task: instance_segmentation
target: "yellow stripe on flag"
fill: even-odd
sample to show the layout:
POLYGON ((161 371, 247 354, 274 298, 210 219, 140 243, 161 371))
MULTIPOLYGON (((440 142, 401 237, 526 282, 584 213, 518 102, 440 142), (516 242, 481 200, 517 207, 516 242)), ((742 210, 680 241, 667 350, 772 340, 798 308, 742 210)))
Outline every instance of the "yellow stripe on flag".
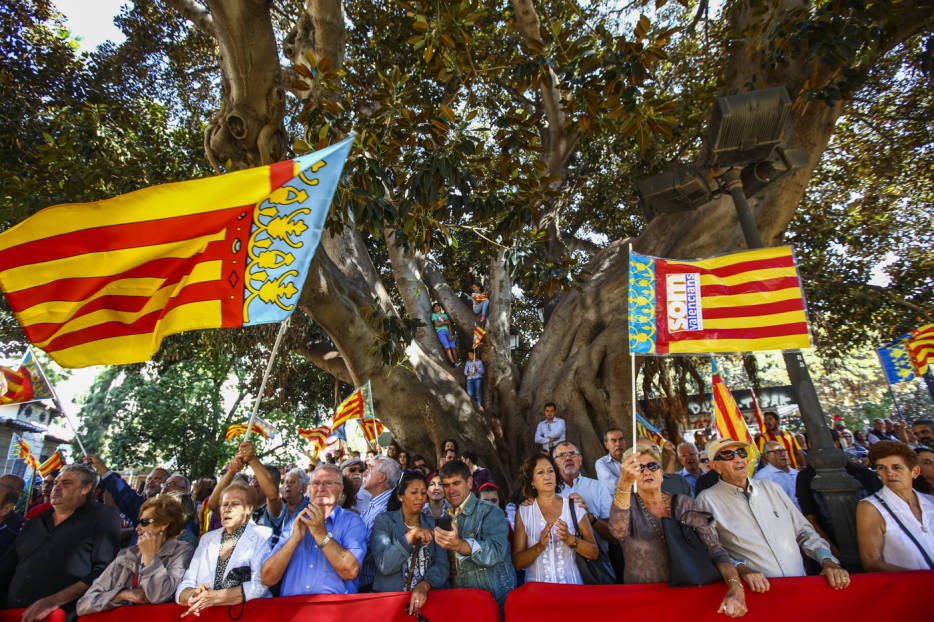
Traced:
POLYGON ((669 345, 669 353, 708 353, 714 351, 734 351, 738 352, 760 350, 805 349, 810 347, 808 335, 795 335, 754 339, 730 339, 673 341, 669 345))
MULTIPOLYGON (((25 310, 19 314, 20 323, 24 326, 29 326, 38 321, 44 323, 63 323, 69 321, 76 311, 95 299, 105 296, 132 296, 149 297, 159 293, 165 278, 129 278, 112 282, 103 287, 92 295, 78 302, 68 301, 52 301, 36 305, 25 310)), ((214 260, 200 263, 194 266, 190 275, 185 280, 162 289, 167 290, 178 289, 190 284, 220 280, 223 264, 223 260, 214 260)))
POLYGON ((221 231, 213 234, 177 242, 126 249, 84 254, 46 262, 24 265, 9 269, 1 274, 8 293, 14 292, 68 278, 93 278, 113 276, 139 266, 143 262, 156 258, 188 258, 200 252, 211 242, 225 239, 227 231, 221 231))
POLYGON ((149 221, 155 218, 165 219, 199 213, 207 213, 239 206, 251 206, 270 194, 270 166, 264 166, 211 177, 150 187, 109 199, 89 203, 57 205, 45 209, 7 231, 0 240, 0 251, 28 242, 83 229, 75 224, 91 222, 96 227, 149 221), (157 214, 153 208, 154 204, 159 206, 157 214), (193 206, 204 206, 193 210, 193 206))
POLYGON ((714 269, 733 265, 746 262, 786 257, 792 256, 790 247, 782 246, 751 250, 687 263, 683 263, 673 259, 666 260, 669 265, 683 265, 687 271, 698 266, 707 269, 714 269))
POLYGON ((746 271, 738 274, 722 277, 709 274, 700 274, 700 280, 701 286, 710 285, 722 285, 733 286, 755 281, 760 281, 772 279, 792 277, 797 277, 797 270, 793 267, 774 268, 746 271))
POLYGON ((753 293, 703 297, 703 308, 713 308, 734 307, 764 304, 774 302, 779 302, 789 300, 801 299, 801 288, 793 287, 769 292, 759 292, 753 293))
POLYGON ((211 300, 182 305, 169 311, 160 323, 156 332, 99 339, 91 342, 55 351, 56 362, 66 367, 85 367, 99 364, 101 350, 108 350, 114 360, 139 360, 140 352, 146 352, 147 358, 156 352, 163 337, 180 332, 205 328, 215 328, 222 325, 222 317, 221 300, 211 300))

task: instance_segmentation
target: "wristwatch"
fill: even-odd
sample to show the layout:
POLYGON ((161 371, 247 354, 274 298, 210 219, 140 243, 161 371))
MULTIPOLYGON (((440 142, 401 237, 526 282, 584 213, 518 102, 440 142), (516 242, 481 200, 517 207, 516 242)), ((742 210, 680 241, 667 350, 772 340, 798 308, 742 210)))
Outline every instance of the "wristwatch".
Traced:
POLYGON ((323 548, 333 539, 333 535, 331 531, 327 532, 325 538, 319 543, 318 544, 319 548, 323 548))

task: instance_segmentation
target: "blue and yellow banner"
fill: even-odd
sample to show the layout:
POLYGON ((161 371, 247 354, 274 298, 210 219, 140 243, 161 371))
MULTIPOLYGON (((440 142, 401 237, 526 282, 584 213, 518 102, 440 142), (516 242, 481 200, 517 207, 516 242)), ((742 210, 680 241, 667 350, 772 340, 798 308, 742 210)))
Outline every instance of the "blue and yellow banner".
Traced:
POLYGON ((889 384, 895 384, 912 380, 916 375, 916 371, 909 354, 907 345, 913 334, 909 333, 902 336, 888 344, 876 349, 879 360, 889 384))

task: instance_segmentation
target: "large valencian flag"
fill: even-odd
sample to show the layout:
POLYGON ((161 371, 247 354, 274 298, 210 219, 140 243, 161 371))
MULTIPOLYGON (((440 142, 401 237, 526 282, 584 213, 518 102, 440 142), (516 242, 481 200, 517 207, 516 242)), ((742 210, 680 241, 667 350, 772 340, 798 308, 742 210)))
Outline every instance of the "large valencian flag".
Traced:
POLYGON ((629 336, 631 352, 639 354, 707 353, 810 348, 810 341, 803 293, 791 247, 784 246, 736 253, 697 261, 679 261, 630 253, 629 290, 629 336))
POLYGON ((156 186, 94 203, 57 205, 43 210, 0 235, 0 285, 28 338, 64 367, 133 363, 147 360, 157 351, 164 336, 189 330, 241 326, 283 321, 294 308, 354 136, 325 149, 292 160, 208 178, 156 186))

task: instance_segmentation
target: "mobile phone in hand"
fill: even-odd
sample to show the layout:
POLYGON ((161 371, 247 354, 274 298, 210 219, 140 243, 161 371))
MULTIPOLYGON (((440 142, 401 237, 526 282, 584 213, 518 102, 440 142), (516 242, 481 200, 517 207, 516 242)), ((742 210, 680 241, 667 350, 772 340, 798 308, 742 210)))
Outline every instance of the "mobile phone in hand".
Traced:
POLYGON ((435 525, 439 528, 446 531, 452 531, 452 518, 449 516, 442 516, 436 520, 435 525))

